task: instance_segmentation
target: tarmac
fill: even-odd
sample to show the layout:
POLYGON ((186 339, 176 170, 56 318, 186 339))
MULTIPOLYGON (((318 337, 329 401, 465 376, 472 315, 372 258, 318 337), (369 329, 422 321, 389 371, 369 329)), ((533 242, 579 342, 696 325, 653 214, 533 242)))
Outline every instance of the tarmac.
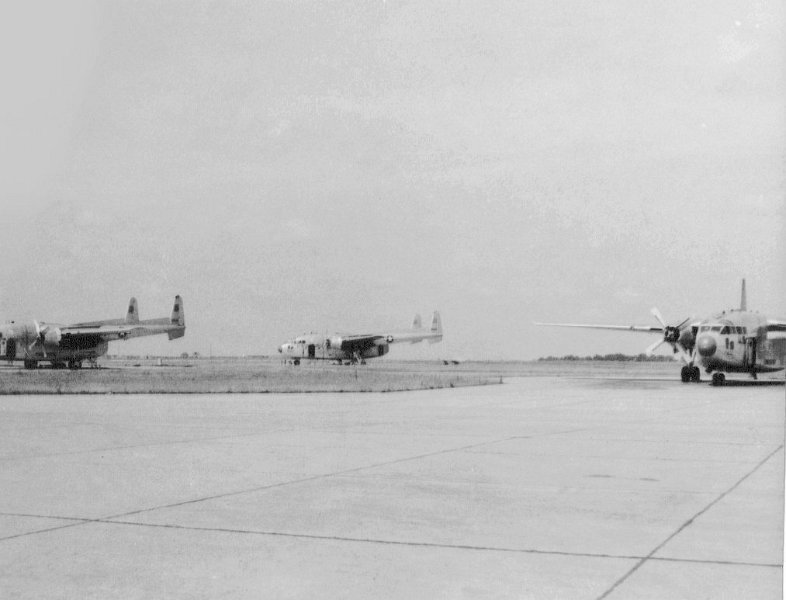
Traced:
POLYGON ((399 393, 31 396, 0 396, 0 598, 568 598, 572 599, 699 598, 783 598, 784 387, 714 387, 668 380, 530 377, 507 379, 503 385, 399 393))

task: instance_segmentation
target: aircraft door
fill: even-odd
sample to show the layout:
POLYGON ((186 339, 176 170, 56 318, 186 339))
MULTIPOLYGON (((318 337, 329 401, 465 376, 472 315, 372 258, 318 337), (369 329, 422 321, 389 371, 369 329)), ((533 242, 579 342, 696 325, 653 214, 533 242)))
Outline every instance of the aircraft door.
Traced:
POLYGON ((311 358, 315 358, 316 350, 316 348, 314 344, 309 344, 308 347, 308 357, 311 358))
POLYGON ((757 356, 756 348, 757 340, 754 338, 748 338, 745 343, 745 347, 743 357, 743 366, 746 368, 755 367, 757 356))

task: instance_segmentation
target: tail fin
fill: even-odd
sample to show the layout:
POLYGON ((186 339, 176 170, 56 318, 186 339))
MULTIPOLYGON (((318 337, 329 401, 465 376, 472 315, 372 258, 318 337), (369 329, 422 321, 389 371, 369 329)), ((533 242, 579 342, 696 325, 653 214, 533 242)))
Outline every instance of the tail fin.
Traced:
POLYGON ((139 323, 139 316, 138 311, 137 302, 136 298, 132 297, 129 301, 127 312, 125 320, 126 324, 135 324, 139 323))
POLYGON ((183 302, 181 297, 178 294, 175 298, 175 302, 172 310, 171 317, 171 323, 177 325, 181 326, 185 326, 185 320, 183 308, 183 302))
POLYGON ((421 329, 422 327, 421 317, 420 314, 416 314, 414 317, 412 325, 412 329, 415 330, 421 329))
POLYGON ((441 318, 439 311, 434 311, 432 317, 430 330, 434 337, 431 337, 427 340, 431 343, 435 343, 441 341, 443 332, 441 318))
POLYGON ((743 277, 742 281, 741 292, 740 311, 747 311, 746 286, 745 280, 743 277))
POLYGON ((182 327, 179 329, 174 329, 167 332, 169 340, 179 338, 185 336, 185 320, 183 308, 183 302, 181 297, 177 294, 174 304, 171 315, 170 321, 172 325, 182 327))

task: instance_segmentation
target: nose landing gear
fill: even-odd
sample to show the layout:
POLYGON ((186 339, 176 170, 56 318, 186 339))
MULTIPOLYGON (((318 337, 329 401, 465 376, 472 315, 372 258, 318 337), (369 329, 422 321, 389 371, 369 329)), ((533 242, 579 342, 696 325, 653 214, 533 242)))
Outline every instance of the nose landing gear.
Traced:
POLYGON ((687 365, 682 367, 681 372, 681 380, 683 383, 694 382, 701 382, 701 375, 699 367, 694 365, 691 366, 687 365))
POLYGON ((721 386, 725 384, 725 374, 721 372, 717 372, 712 375, 712 385, 715 386, 721 386))

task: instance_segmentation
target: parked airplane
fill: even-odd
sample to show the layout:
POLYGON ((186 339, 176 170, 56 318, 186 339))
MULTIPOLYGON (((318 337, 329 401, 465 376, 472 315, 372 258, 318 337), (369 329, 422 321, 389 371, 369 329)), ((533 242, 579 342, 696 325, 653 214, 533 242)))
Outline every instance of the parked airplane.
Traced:
POLYGON ((712 378, 713 385, 723 385, 726 373, 749 373, 755 380, 758 373, 779 371, 786 366, 786 338, 776 334, 786 332, 786 319, 768 319, 764 316, 747 310, 745 282, 743 278, 740 308, 721 312, 704 319, 686 319, 677 325, 667 325, 657 308, 653 308, 651 312, 661 326, 629 325, 604 325, 557 323, 535 323, 541 325, 650 332, 662 334, 662 338, 646 349, 648 356, 663 343, 669 343, 685 364, 681 371, 681 381, 686 382, 700 382, 700 364, 712 378))
POLYGON ((83 360, 94 360, 107 352, 109 341, 166 333, 170 340, 181 337, 186 333, 182 298, 176 295, 171 316, 157 319, 139 320, 136 298, 130 298, 126 318, 62 325, 37 321, 22 323, 10 322, 0 326, 0 358, 9 361, 22 360, 25 368, 36 369, 40 361, 50 361, 53 368, 62 368, 67 365, 73 369, 81 368, 83 360))
POLYGON ((297 366, 302 359, 323 360, 332 360, 340 363, 347 360, 349 364, 359 363, 365 364, 365 359, 382 356, 389 353, 389 344, 403 342, 416 343, 426 340, 430 343, 442 341, 443 333, 440 314, 435 310, 432 317, 430 329, 422 328, 420 315, 416 315, 411 329, 403 331, 371 334, 343 334, 337 333, 329 336, 318 334, 303 335, 279 346, 278 351, 297 366))

